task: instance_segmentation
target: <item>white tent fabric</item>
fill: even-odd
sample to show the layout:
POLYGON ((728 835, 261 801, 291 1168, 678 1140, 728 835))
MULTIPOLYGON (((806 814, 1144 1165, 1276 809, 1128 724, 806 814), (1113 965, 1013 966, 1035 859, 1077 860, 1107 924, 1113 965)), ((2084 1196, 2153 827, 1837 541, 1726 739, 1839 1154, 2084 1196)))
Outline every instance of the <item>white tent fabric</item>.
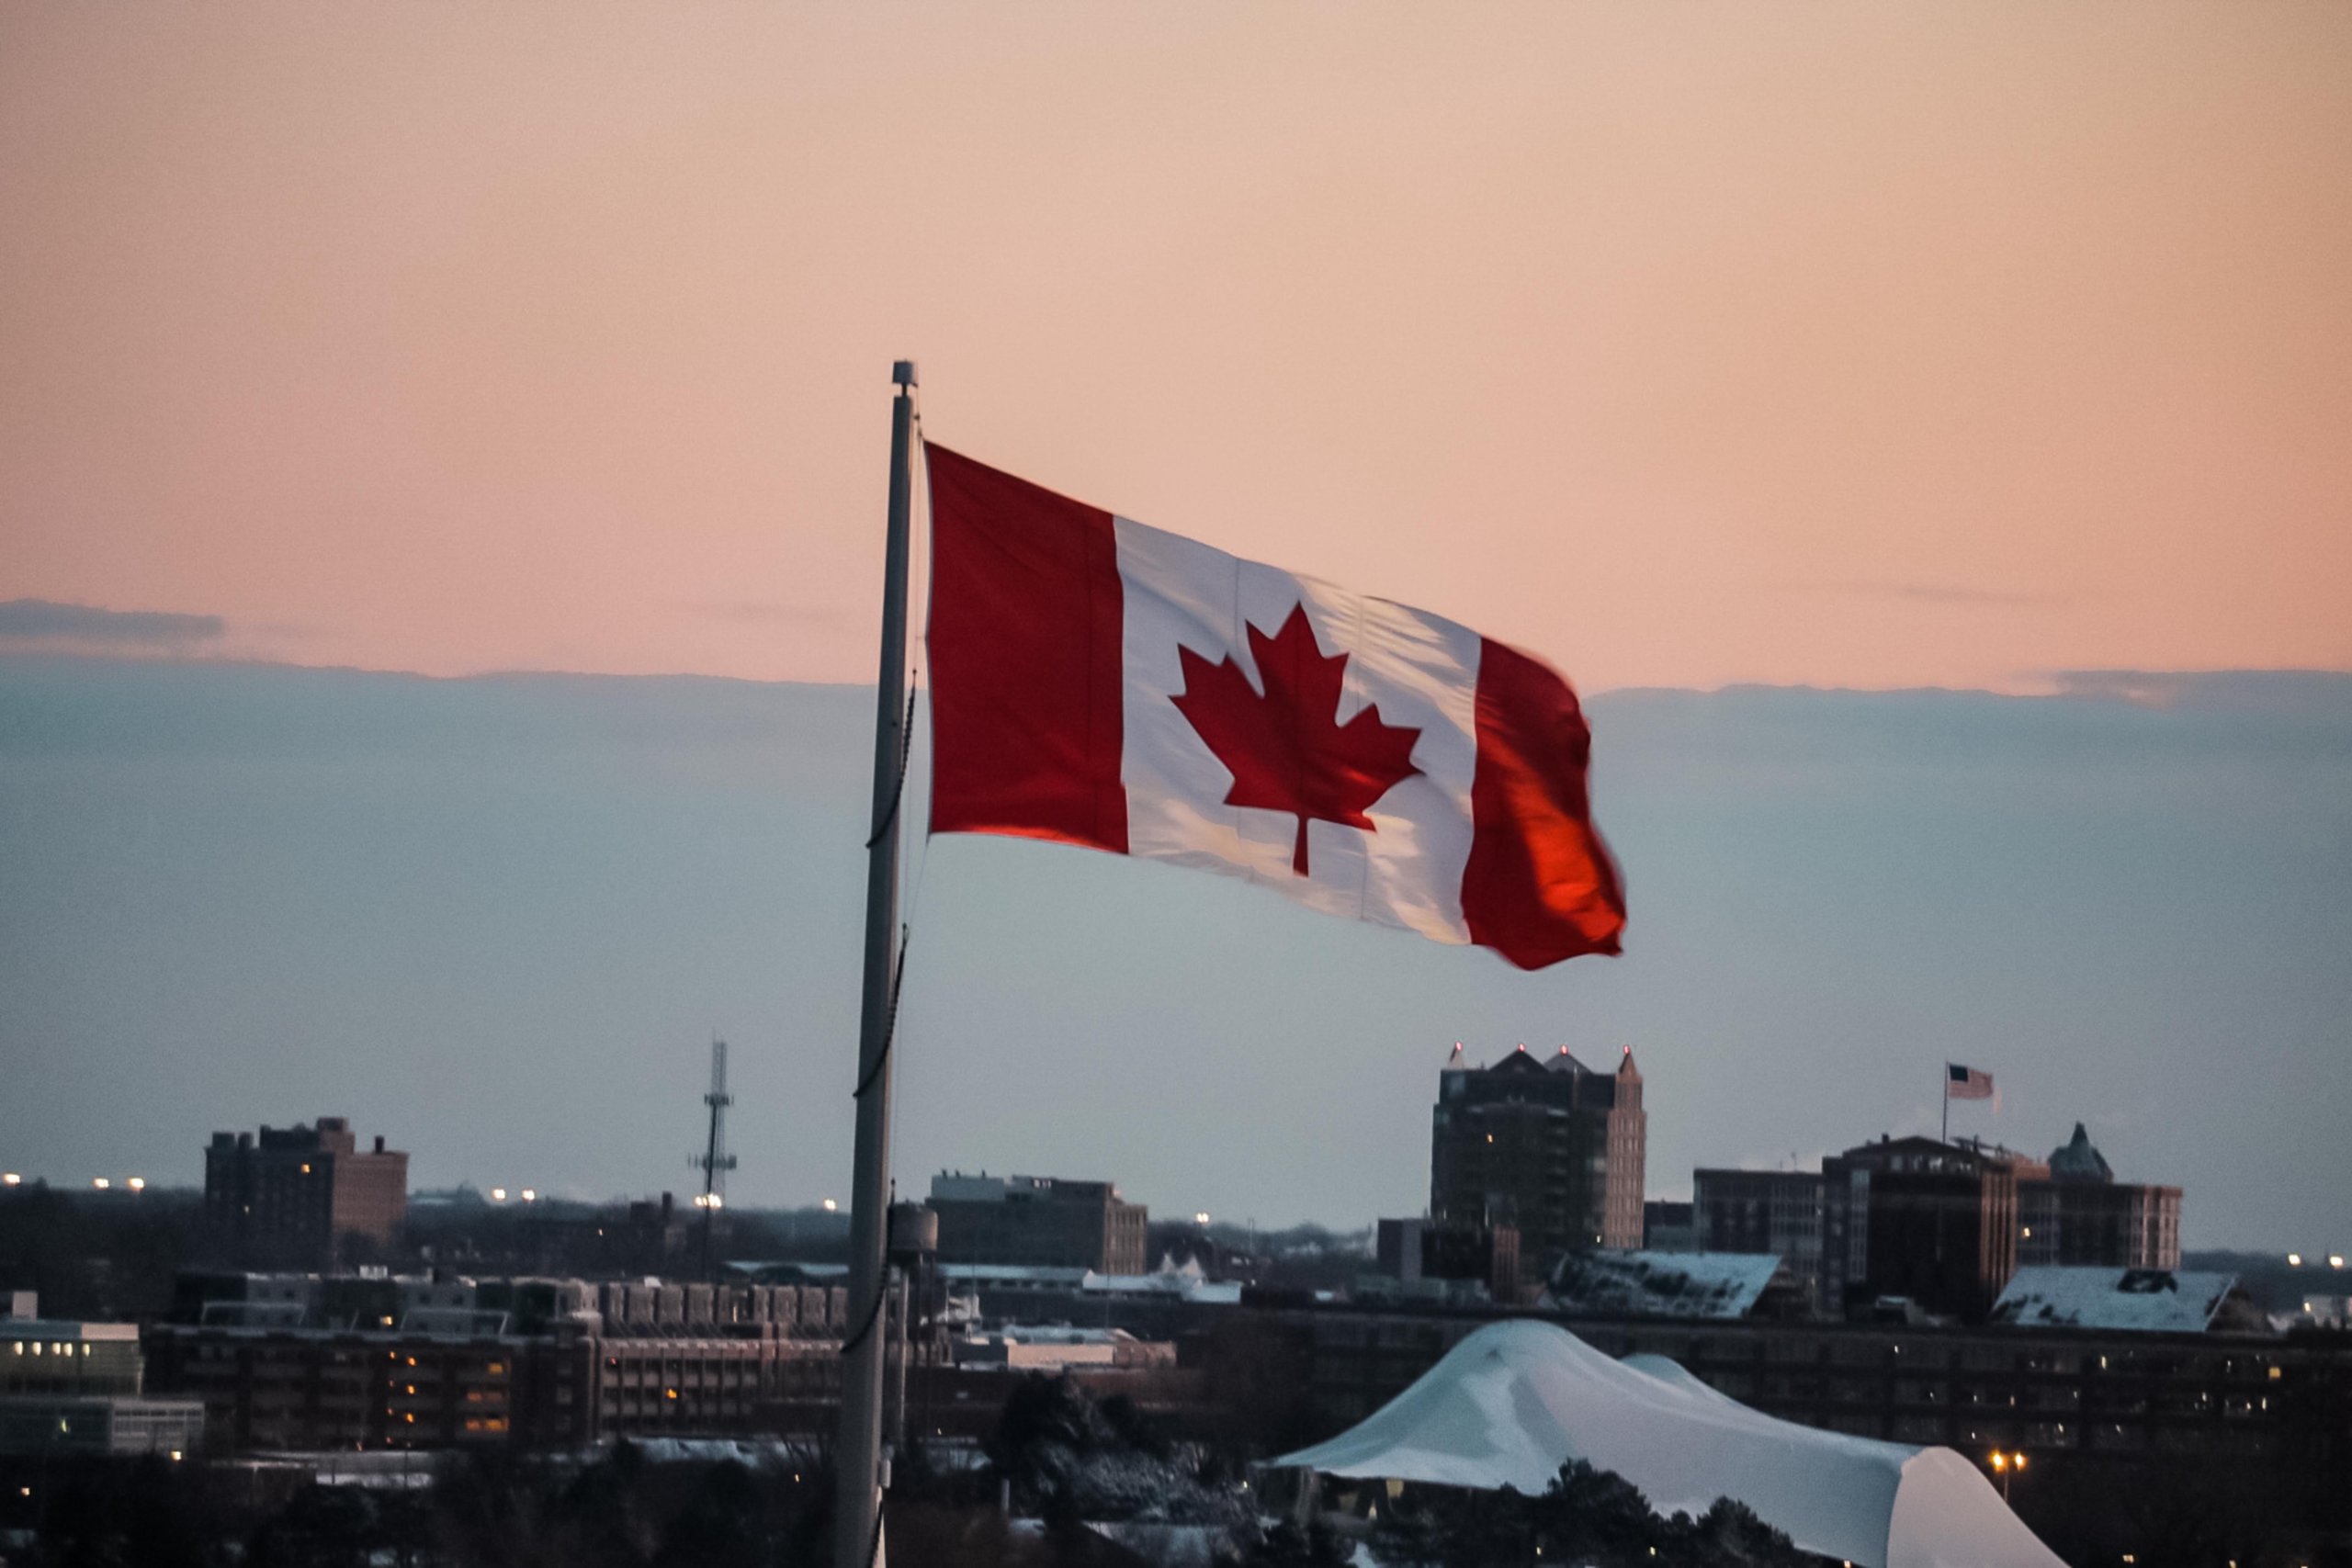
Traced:
POLYGON ((1574 1458, 1624 1477, 1661 1513, 1702 1513, 1723 1495, 1742 1502, 1806 1551, 1866 1568, 2063 1568, 2061 1562, 2017 1518, 1973 1465, 1949 1449, 1925 1450, 1818 1430, 1765 1416, 1712 1390, 1673 1361, 1654 1356, 1612 1359, 1555 1324, 1512 1319, 1480 1327, 1392 1402, 1344 1434, 1272 1462, 1355 1479, 1395 1479, 1468 1488, 1540 1494, 1574 1458))

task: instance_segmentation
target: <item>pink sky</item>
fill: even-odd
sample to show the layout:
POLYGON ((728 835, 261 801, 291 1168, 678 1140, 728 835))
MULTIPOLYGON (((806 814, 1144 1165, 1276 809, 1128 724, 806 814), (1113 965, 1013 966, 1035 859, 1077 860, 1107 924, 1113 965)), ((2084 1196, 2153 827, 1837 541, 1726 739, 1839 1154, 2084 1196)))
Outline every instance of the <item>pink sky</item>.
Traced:
POLYGON ((1159 526, 1446 614, 1546 654, 1587 686, 1753 681, 2026 687, 2052 668, 2352 667, 2352 15, 2343 4, 1481 7, 83 5, 16 0, 0 27, 0 594, 225 616, 220 652, 451 673, 514 667, 870 679, 890 359, 920 359, 929 428, 958 449, 1159 526))

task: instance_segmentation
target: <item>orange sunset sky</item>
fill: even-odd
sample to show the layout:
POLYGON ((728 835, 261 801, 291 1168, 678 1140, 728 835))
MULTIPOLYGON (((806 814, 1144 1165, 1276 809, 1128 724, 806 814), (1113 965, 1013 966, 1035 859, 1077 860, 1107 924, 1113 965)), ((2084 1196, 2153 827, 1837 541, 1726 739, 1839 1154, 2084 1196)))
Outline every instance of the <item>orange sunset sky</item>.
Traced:
POLYGON ((513 668, 870 680, 891 358, 920 360, 928 428, 958 449, 1147 522, 1449 615, 1545 654, 1588 687, 1750 681, 2036 689, 2052 670, 2352 665, 2352 7, 2341 4, 1317 6, 14 4, 0 28, 0 595, 223 617, 197 654, 456 673, 513 668))

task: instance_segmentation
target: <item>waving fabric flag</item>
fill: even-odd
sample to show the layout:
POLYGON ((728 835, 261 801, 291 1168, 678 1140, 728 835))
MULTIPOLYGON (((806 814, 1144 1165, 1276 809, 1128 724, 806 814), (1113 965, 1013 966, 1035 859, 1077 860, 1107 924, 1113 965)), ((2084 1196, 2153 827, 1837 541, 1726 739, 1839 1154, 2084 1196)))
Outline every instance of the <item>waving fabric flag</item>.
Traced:
POLYGON ((1956 1064, 1947 1064, 1946 1098, 1950 1100, 1986 1100, 1992 1098, 1995 1091, 1993 1077, 1990 1073, 1956 1064))
POLYGON ((1617 948, 1625 913, 1619 876, 1589 818, 1586 783, 1589 735, 1573 691, 1538 660, 1434 615, 1261 565, 1075 502, 934 446, 927 448, 933 542, 928 645, 934 746, 932 829, 1020 835, 1247 876, 1317 909, 1493 949, 1525 969, 1617 948))

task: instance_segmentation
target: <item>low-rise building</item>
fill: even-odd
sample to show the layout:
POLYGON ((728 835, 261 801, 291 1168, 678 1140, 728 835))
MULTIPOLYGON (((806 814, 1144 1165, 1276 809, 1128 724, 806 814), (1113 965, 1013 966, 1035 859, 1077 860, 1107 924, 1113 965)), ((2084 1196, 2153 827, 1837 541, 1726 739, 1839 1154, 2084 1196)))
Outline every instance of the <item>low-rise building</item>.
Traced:
POLYGON ((1010 1371, 1057 1371, 1082 1366, 1131 1368, 1174 1367, 1176 1349, 1172 1343, 1142 1340, 1124 1330, 1058 1325, 1009 1325, 1004 1328, 959 1339, 953 1344, 953 1364, 959 1368, 1000 1368, 1010 1371))
POLYGON ((839 1388, 838 1348, 846 1305, 841 1286, 511 1279, 198 1275, 182 1279, 176 1321, 149 1327, 144 1343, 155 1386, 201 1401, 221 1444, 240 1450, 489 1446, 565 1447, 621 1434, 709 1434, 752 1428, 763 1405, 829 1398, 839 1388))
POLYGON ((2061 1266, 2021 1267, 2007 1284, 1989 1318, 1993 1324, 2019 1327, 2071 1327, 2121 1332, 2202 1333, 2219 1328, 2259 1332, 2267 1325, 2263 1312, 2239 1286, 2237 1277, 2227 1273, 2151 1269, 2061 1266))
POLYGON ((1566 1254, 1555 1267, 1544 1293, 1544 1305, 1571 1318, 1630 1316, 1734 1320, 1758 1315, 1781 1317, 1803 1315, 1807 1309, 1808 1291, 1785 1260, 1769 1254, 1614 1252, 1594 1251, 1566 1254))
POLYGON ((196 1401, 146 1396, 139 1329, 134 1325, 49 1320, 34 1315, 28 1295, 0 1319, 0 1455, 102 1455, 155 1453, 176 1457, 199 1449, 204 1432, 204 1408, 196 1401))
POLYGON ((1147 1207, 1125 1201, 1115 1186, 1106 1181, 1019 1176, 1003 1177, 943 1172, 933 1179, 928 1206, 937 1216, 937 1256, 941 1263, 1079 1268, 1106 1274, 1138 1275, 1146 1269, 1147 1207))

